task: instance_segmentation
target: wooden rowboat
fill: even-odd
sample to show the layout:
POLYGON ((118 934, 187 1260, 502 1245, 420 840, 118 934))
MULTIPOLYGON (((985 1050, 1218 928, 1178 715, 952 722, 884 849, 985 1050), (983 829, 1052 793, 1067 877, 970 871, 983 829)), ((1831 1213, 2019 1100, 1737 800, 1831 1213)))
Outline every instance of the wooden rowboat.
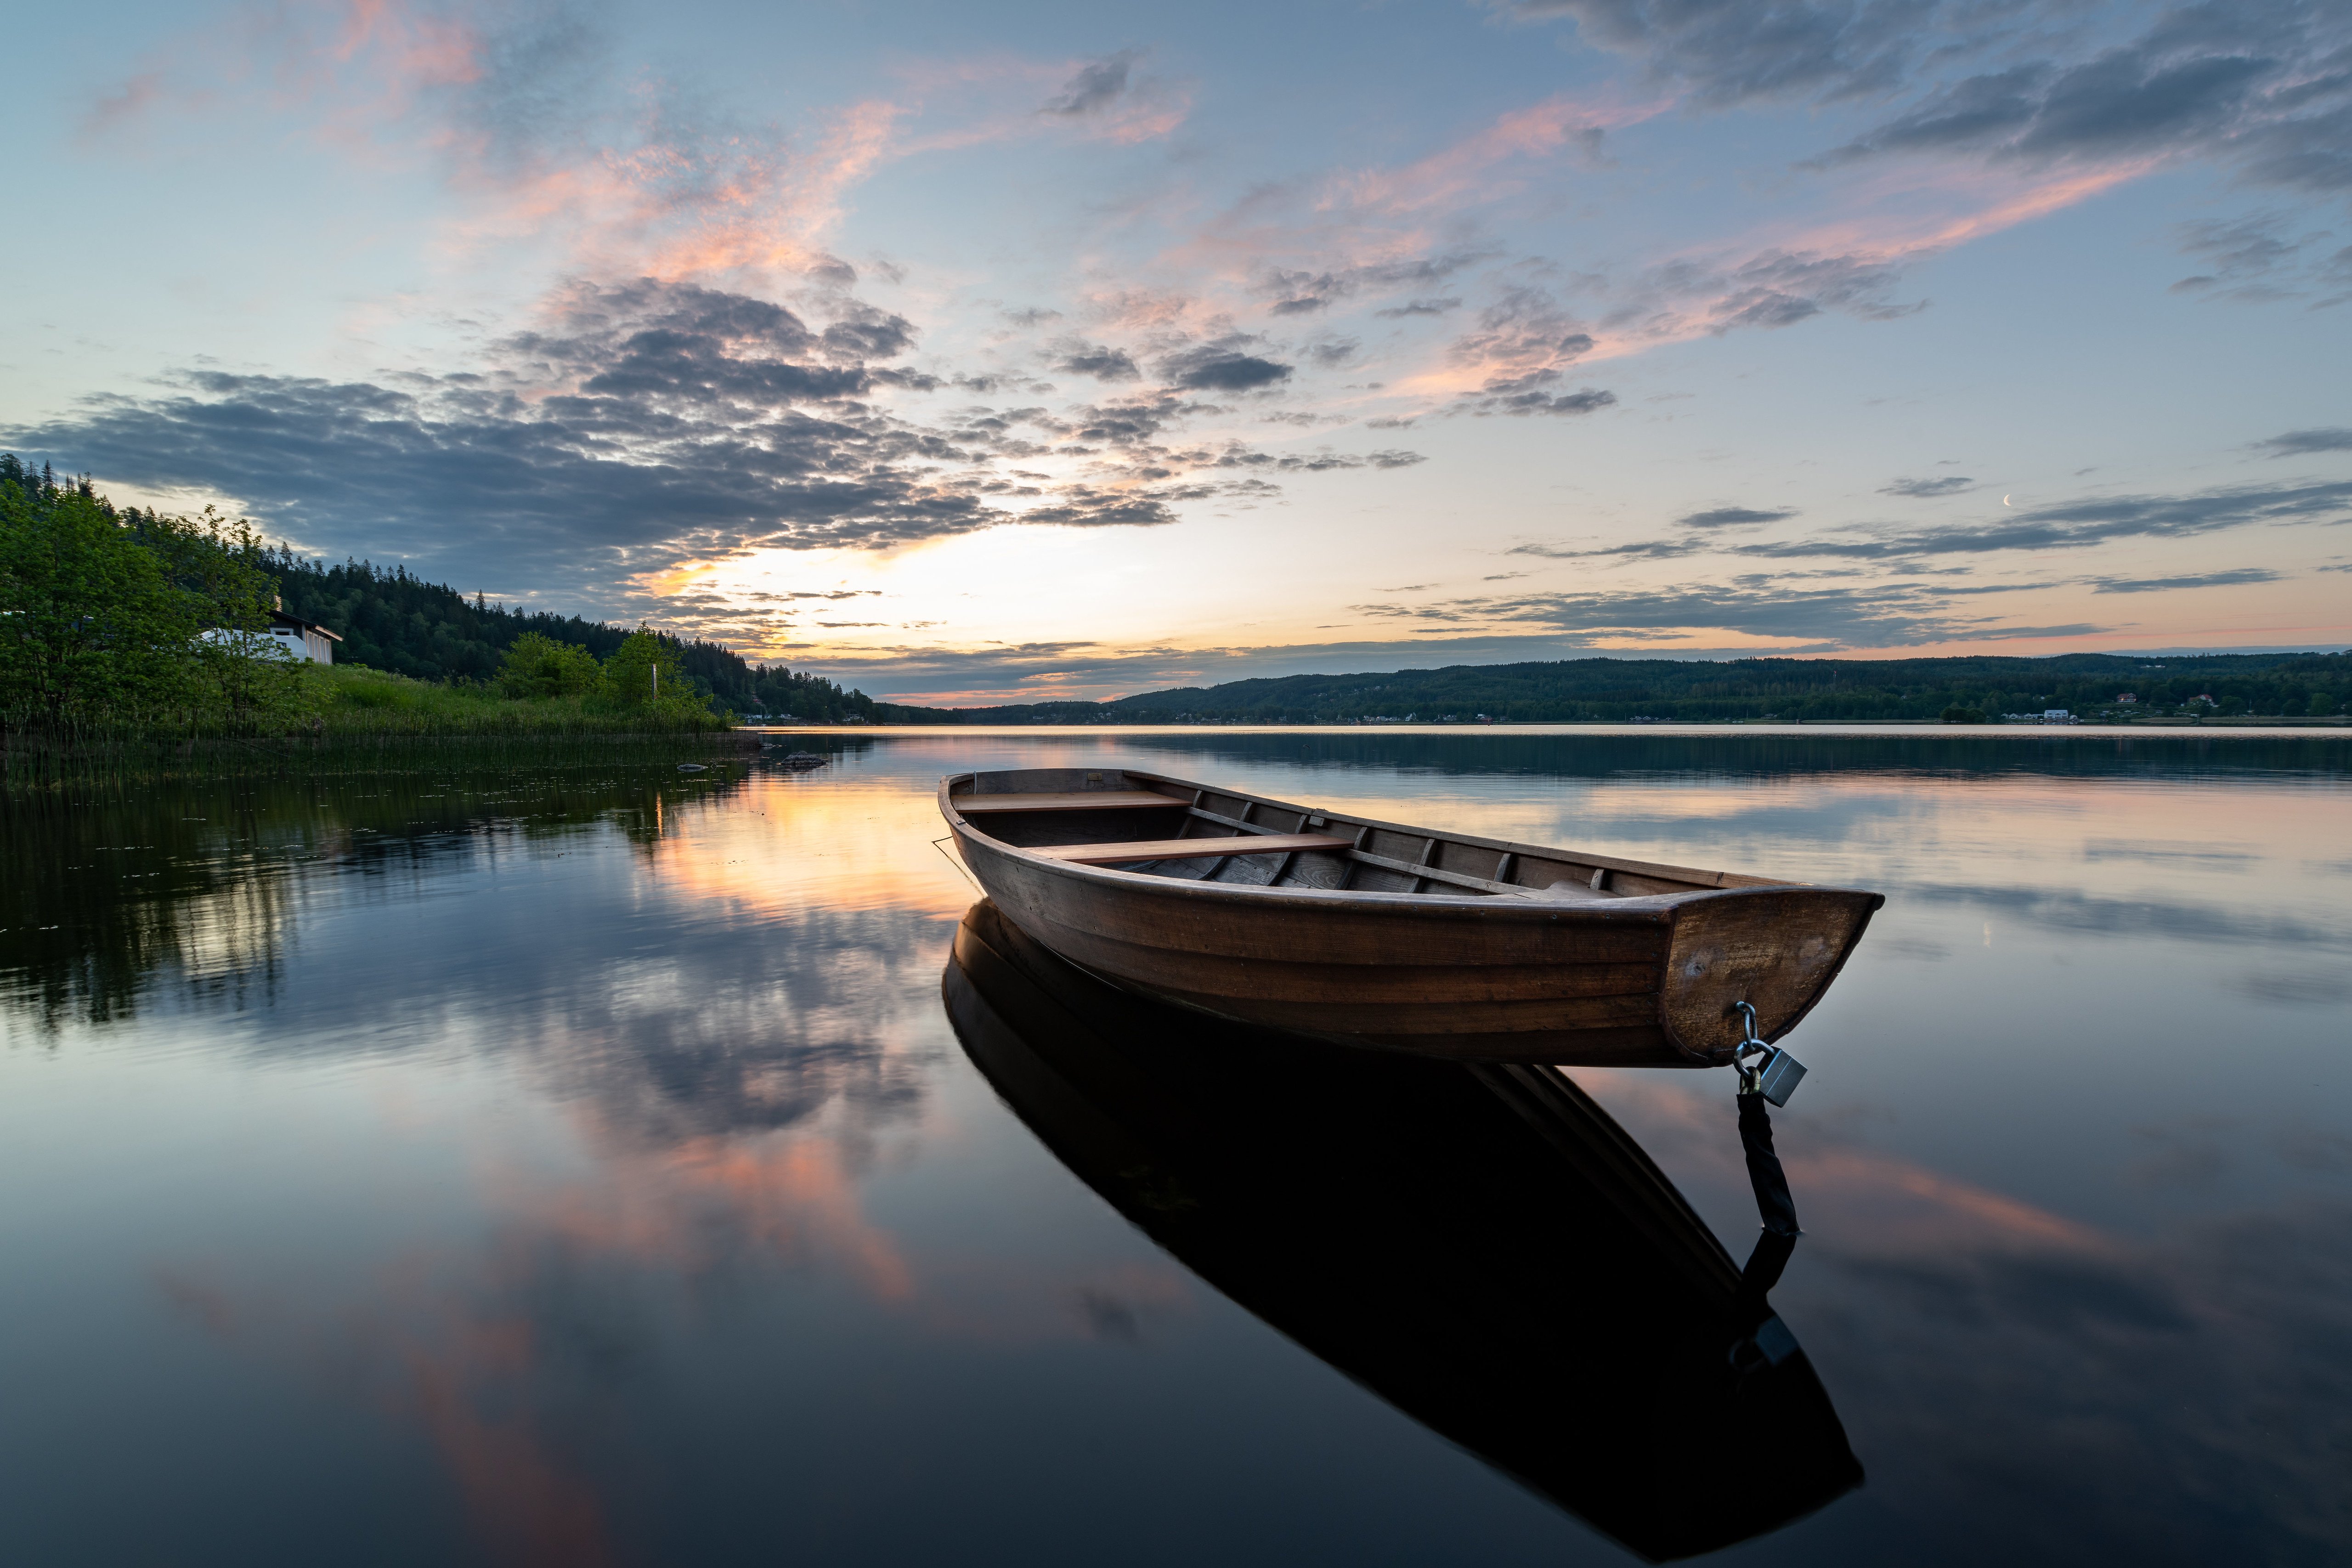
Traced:
POLYGON ((1546 1066, 1448 1062, 1332 1047, 1202 1019, 1102 985, 1045 951, 982 901, 961 922, 942 984, 947 1009, 963 1047, 1006 1103, 1082 1181, 1213 1288, 1392 1405, 1653 1562, 1711 1552, 1786 1524, 1859 1486, 1864 1479, 1830 1398, 1793 1334, 1636 1142, 1563 1075, 1546 1066))
POLYGON ((1008 917, 1048 948, 1108 982, 1229 1019, 1349 1044, 1472 1060, 1696 1068, 1726 1065, 1743 1032, 1736 1004, 1752 1005, 1761 1038, 1778 1040, 1815 1005, 1855 946, 1883 896, 1406 826, 1141 772, 1041 769, 960 774, 941 781, 938 805, 973 877, 1008 917))

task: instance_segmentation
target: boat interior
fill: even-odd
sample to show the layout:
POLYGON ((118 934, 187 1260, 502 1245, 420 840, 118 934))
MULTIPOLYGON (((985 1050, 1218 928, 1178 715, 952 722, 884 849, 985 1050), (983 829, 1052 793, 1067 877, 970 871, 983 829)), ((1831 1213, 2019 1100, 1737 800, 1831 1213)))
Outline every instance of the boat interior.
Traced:
POLYGON ((1171 879, 1242 886, 1586 903, 1738 887, 1789 885, 1775 879, 1643 862, 1576 851, 1434 832, 1260 797, 1155 774, 1118 770, 1039 769, 964 774, 949 780, 949 803, 973 831, 1003 844, 1065 861, 1171 879))

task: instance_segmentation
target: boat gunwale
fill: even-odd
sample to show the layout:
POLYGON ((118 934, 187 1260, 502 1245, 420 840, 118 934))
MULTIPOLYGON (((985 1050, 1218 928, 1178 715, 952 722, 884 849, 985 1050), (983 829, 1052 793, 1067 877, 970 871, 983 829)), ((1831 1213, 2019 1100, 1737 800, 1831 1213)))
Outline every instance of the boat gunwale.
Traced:
MULTIPOLYGON (((1188 896, 1277 898, 1286 902, 1357 909, 1391 908, 1465 918, 1493 918, 1493 911, 1507 909, 1547 919, 1672 924, 1676 910, 1693 901, 1744 893, 1799 889, 1872 895, 1866 891, 1591 854, 1579 850, 1453 833, 1312 808, 1290 801, 1123 768, 1125 776, 1229 797, 1354 826, 1625 872, 1686 881, 1703 879, 1737 879, 1673 892, 1613 895, 1588 901, 1545 899, 1541 889, 1527 888, 1522 897, 1501 894, 1468 895, 1222 882, 1171 877, 1065 860, 995 837, 955 808, 953 786, 977 779, 977 773, 943 775, 937 790, 940 811, 960 840, 967 834, 992 849, 1074 878, 1106 880, 1107 885, 1135 891, 1183 889, 1188 896)), ((1170 806, 1192 812, 1195 803, 1171 795, 1170 806)), ((1002 772, 1063 771, 1011 769, 1002 772)))

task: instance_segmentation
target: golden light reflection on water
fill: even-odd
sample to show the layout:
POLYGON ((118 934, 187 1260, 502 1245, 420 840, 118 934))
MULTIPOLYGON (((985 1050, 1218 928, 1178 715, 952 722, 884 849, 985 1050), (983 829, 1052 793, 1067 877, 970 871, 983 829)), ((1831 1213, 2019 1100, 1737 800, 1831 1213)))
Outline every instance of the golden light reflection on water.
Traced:
POLYGON ((909 788, 904 780, 853 775, 834 779, 762 771, 751 776, 739 790, 672 807, 662 832, 656 871, 665 883, 692 897, 724 900, 728 908, 756 919, 785 916, 816 906, 836 910, 919 910, 937 914, 961 908, 957 896, 969 889, 953 867, 924 846, 946 833, 929 790, 909 788))

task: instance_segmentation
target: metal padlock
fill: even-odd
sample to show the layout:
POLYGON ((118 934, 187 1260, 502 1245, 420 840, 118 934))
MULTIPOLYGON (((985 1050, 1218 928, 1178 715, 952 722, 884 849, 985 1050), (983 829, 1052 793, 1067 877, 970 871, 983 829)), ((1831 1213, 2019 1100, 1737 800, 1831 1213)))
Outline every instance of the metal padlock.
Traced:
POLYGON ((1783 1048, 1769 1047, 1762 1061, 1753 1069, 1755 1084, 1769 1103, 1776 1107, 1784 1107, 1806 1073, 1806 1068, 1783 1048))

